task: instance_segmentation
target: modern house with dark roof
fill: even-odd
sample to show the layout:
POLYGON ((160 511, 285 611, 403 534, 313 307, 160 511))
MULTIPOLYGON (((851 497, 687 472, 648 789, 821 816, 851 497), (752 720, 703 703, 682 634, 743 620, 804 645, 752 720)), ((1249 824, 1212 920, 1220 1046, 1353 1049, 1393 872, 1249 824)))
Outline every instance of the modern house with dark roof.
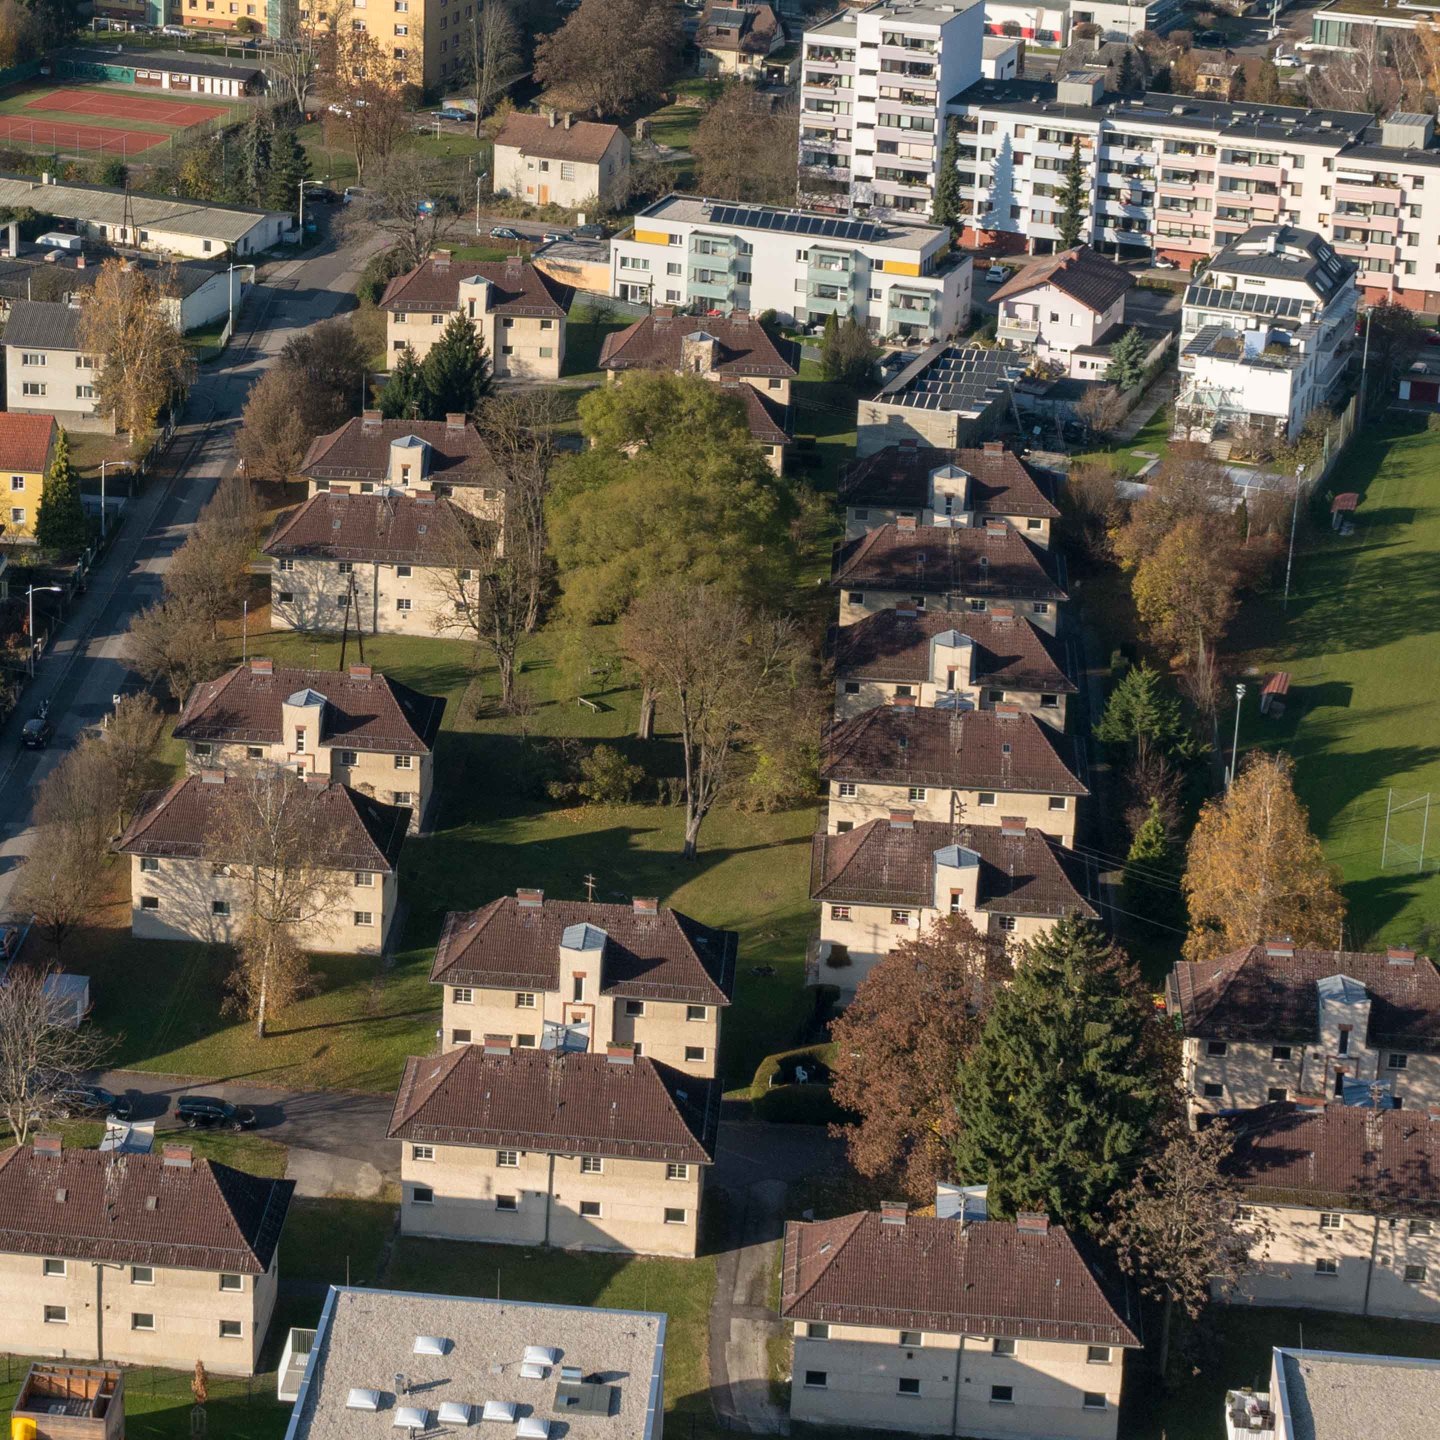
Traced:
POLYGON ((737 957, 737 934, 711 928, 645 897, 628 904, 548 900, 541 890, 523 889, 472 912, 451 912, 446 918, 429 978, 444 987, 443 1042, 446 1049, 502 1037, 516 1048, 604 1053, 611 1044, 625 1045, 678 1071, 705 1078, 716 1076, 721 1014, 733 997, 737 957))
POLYGON ((1247 1110, 1270 1103, 1309 1097, 1332 1097, 1373 1100, 1376 1091, 1401 1101, 1406 1111, 1440 1104, 1440 975, 1429 958, 1398 947, 1379 954, 1299 948, 1287 940, 1274 940, 1210 960, 1178 963, 1167 980, 1167 1005, 1183 1029, 1183 1077, 1192 1113, 1247 1110))
POLYGON ((483 1045, 463 1045, 442 1055, 407 1060, 387 1134, 402 1141, 402 1233, 455 1240, 689 1257, 697 1253, 704 1170, 714 1161, 720 1094, 714 1082, 683 1073, 625 1046, 612 1044, 604 1053, 514 1048, 503 1037, 487 1037, 483 1045))
POLYGON ((1125 296, 1135 282, 1129 271, 1083 244, 1030 261, 989 297, 997 304, 997 339, 1033 354, 1038 360, 1062 367, 1071 379, 1102 379, 1109 360, 1098 349, 1118 337, 1123 325, 1125 296))
POLYGON ((917 938, 940 917, 963 914, 999 948, 1010 949, 1036 937, 1067 916, 1097 917, 1084 892, 1088 885, 1084 865, 1050 836, 1017 820, 1003 817, 994 825, 915 821, 912 811, 899 809, 841 834, 819 832, 812 839, 810 894, 821 906, 819 939, 813 970, 814 982, 834 985, 851 995, 872 968, 904 940, 917 938))
POLYGON ((608 209, 608 202, 627 192, 631 157, 630 140, 618 125, 574 119, 573 114, 548 109, 542 114, 511 112, 494 139, 494 182, 496 190, 542 207, 551 205, 570 210, 590 205, 608 209))
POLYGON ((422 361, 454 315, 463 314, 471 321, 484 344, 494 377, 520 379, 558 379, 564 362, 567 314, 572 291, 515 255, 501 262, 456 261, 447 250, 437 250, 422 265, 389 281, 379 305, 387 314, 387 353, 392 361, 406 346, 422 361))
POLYGON ((710 0, 700 18, 694 42, 702 54, 701 73, 752 80, 761 79, 766 73, 766 60, 787 45, 786 27, 770 4, 751 0, 710 0))
POLYGON ((81 309, 60 301, 17 301, 12 304, 3 337, 6 375, 6 408, 9 412, 48 415, 67 430, 112 432, 114 420, 98 413, 94 380, 102 366, 102 357, 83 351, 80 341, 81 309))
POLYGON ((133 1154, 64 1148, 58 1136, 36 1136, 32 1144, 0 1152, 0 1345, 7 1353, 192 1369, 198 1359, 213 1373, 255 1375, 278 1290, 277 1251, 295 1182, 254 1176, 193 1154, 189 1145, 165 1145, 152 1154, 133 1154))
MULTIPOLYGON (((186 777, 144 804, 115 845, 115 852, 131 856, 132 932, 137 938, 232 943, 239 933, 251 902, 249 868, 227 850, 223 837, 231 808, 245 805, 244 780, 233 773, 216 768, 186 777)), ((301 782, 284 803, 301 806, 332 878, 307 896, 295 932, 301 946, 314 953, 377 954, 382 951, 398 909, 398 861, 410 824, 410 808, 383 803, 333 780, 321 777, 301 782)), ((315 696, 314 714, 321 710, 323 697, 315 696)))
POLYGON ((847 719, 878 706, 989 710, 1003 704, 1028 711, 1060 731, 1065 729, 1067 697, 1078 689, 1067 672, 1062 645, 1032 621, 1016 615, 1013 606, 997 604, 984 610, 958 614, 938 610, 894 609, 879 611, 834 632, 833 645, 837 719, 847 719))
POLYGON ((1038 1440, 1115 1440, 1125 1351, 1140 1348, 1139 1323, 1128 1296, 1107 1276, 1084 1240, 1040 1215, 1022 1215, 1014 1222, 910 1216, 903 1203, 823 1221, 786 1224, 779 1312, 795 1335, 790 1417, 795 1421, 936 1435, 1038 1440))
POLYGON ((369 665, 354 664, 344 672, 277 667, 271 659, 255 658, 192 690, 172 734, 185 744, 189 771, 269 763, 335 782, 390 805, 409 808, 411 832, 419 831, 429 813, 433 792, 433 752, 445 706, 444 697, 425 695, 373 671, 369 665))
POLYGON ((1081 756, 1071 739, 1010 705, 990 710, 956 711, 893 706, 873 709, 833 726, 825 737, 820 772, 829 796, 827 830, 838 834, 907 809, 917 820, 978 825, 998 823, 1003 814, 1072 847, 1079 800, 1090 792, 1080 777, 1081 756))

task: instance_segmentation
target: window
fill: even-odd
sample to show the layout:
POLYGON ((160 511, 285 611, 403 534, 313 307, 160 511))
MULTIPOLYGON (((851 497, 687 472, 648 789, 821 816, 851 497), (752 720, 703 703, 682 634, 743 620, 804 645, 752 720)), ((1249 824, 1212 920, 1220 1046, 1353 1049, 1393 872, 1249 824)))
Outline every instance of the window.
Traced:
POLYGON ((704 1063, 707 1053, 704 1046, 686 1046, 684 1052, 685 1063, 697 1064, 704 1063))
POLYGON ((1045 709, 1058 709, 1059 705, 1059 698, 1058 694, 1052 694, 1042 693, 1040 699, 1040 708, 1045 709))
POLYGON ((854 605, 863 605, 865 598, 863 592, 848 592, 846 598, 847 603, 854 605))
POLYGON ((1066 810, 1067 806, 1067 798, 1063 796, 1050 796, 1048 799, 1048 809, 1053 812, 1062 812, 1066 810))
POLYGON ((1408 1222, 1408 1234, 1413 1237, 1420 1236, 1428 1236, 1432 1234, 1432 1224, 1431 1220, 1413 1219, 1408 1222))
POLYGON ((1423 1264, 1408 1264, 1404 1266, 1403 1281, 1407 1284, 1421 1284, 1425 1282, 1427 1277, 1427 1267, 1423 1264))
POLYGON ((579 1212, 582 1217, 591 1218, 602 1218, 602 1207, 599 1201, 586 1201, 582 1200, 579 1204, 579 1212))
POLYGON ((29 397, 43 397, 46 393, 46 385, 43 383, 31 382, 23 382, 22 387, 22 395, 29 397))
POLYGON ((1288 1100, 1288 1087, 1267 1087, 1267 1103, 1281 1103, 1288 1100))
POLYGON ((830 1324, 819 1322, 812 1322, 807 1324, 806 1331, 806 1338, 822 1340, 828 1339, 830 1334, 830 1324))
POLYGON ((584 989, 585 977, 579 974, 575 974, 572 980, 572 1002, 578 1003, 584 1000, 584 989))
POLYGON ((534 1009, 536 1006, 536 997, 534 993, 530 992, 516 992, 515 1001, 516 1008, 521 1008, 534 1009))
POLYGON ((1351 1031, 1350 1027, 1346 1026, 1342 1026, 1339 1031, 1338 1046, 1338 1055, 1343 1056, 1348 1056, 1351 1031))
POLYGON ((434 1203, 434 1193, 432 1187, 416 1185, 412 1187, 411 1198, 412 1203, 418 1205, 430 1205, 434 1203))
POLYGON ((1101 1392, 1083 1392, 1082 1408, 1086 1410, 1104 1410, 1108 1407, 1105 1394, 1101 1392))
POLYGON ((853 799, 857 797, 858 789, 856 782, 840 782, 837 787, 837 792, 838 798, 845 799, 853 799))
POLYGON ((901 1396, 920 1396, 920 1381, 918 1377, 898 1377, 897 1394, 901 1396))
POLYGON ((25 477, 22 475, 12 475, 11 480, 11 487, 12 491, 23 491, 25 488, 25 477))
POLYGON ((1219 1057, 1225 1056, 1228 1052, 1228 1043, 1223 1041, 1208 1041, 1206 1045, 1206 1056, 1219 1057))
POLYGON ((828 1385, 828 1372, 808 1369, 805 1373, 804 1386, 809 1389, 825 1389, 828 1385))
POLYGON ((397 578, 410 578, 413 574, 411 565, 396 565, 396 574, 397 578))
POLYGON ((1338 1276, 1338 1260, 1331 1258, 1316 1259, 1314 1272, 1316 1276, 1324 1276, 1333 1277, 1338 1276))
POLYGON ((908 792, 908 799, 912 802, 922 802, 926 800, 927 791, 925 787, 909 787, 908 792))
POLYGON ((153 873, 159 871, 159 860, 153 857, 142 857, 140 863, 140 869, 142 873, 153 873))
POLYGON ((902 1347, 923 1348, 923 1334, 919 1332, 902 1330, 899 1336, 899 1343, 902 1347))
POLYGON ((22 366, 44 366, 47 362, 47 357, 45 353, 28 352, 22 353, 22 366))
POLYGON ((42 1274, 47 1277, 64 1277, 67 1273, 67 1262, 62 1259, 45 1258, 42 1262, 42 1274))
POLYGON ((977 806, 984 808, 994 808, 997 803, 996 792, 978 792, 977 797, 977 806))
POLYGON ((1015 933, 1017 926, 1017 917, 1012 915, 996 915, 996 928, 1002 933, 1015 933))
POLYGON ((143 911, 158 911, 159 907, 159 901, 158 897, 152 896, 141 896, 140 907, 143 911))
POLYGON ((496 1211, 507 1212, 518 1212, 518 1197, 514 1195, 497 1195, 495 1205, 496 1211))
POLYGON ((1007 1385, 992 1385, 990 1392, 990 1404, 1014 1404, 1013 1386, 1007 1385))
POLYGON ((704 1022, 708 1020, 708 1007, 701 1005, 686 1005, 686 1022, 704 1022))
POLYGON ((1016 1352, 1016 1341, 1012 1338, 995 1338, 992 1342, 992 1354, 999 1356, 1014 1356, 1016 1352))
POLYGON ((1092 1345, 1087 1348, 1087 1364, 1110 1364, 1112 1355, 1111 1346, 1092 1345))
POLYGON ((580 1170, 582 1174, 602 1174, 604 1170, 604 1162, 602 1157, 592 1156, 582 1156, 580 1160, 580 1170))
POLYGON ((1322 1212, 1319 1219, 1319 1226, 1322 1231, 1338 1231, 1342 1229, 1344 1224, 1344 1218, 1342 1214, 1334 1212, 1322 1212))
POLYGON ((1408 1060, 1408 1056, 1404 1054, 1393 1053, 1387 1056, 1387 1068, 1391 1070, 1403 1070, 1407 1068, 1408 1060))
POLYGON ((243 1323, 238 1320, 220 1319, 219 1324, 219 1338, 223 1339, 230 1338, 238 1339, 243 1338, 243 1323))
POLYGON ((672 1162, 667 1164, 666 1171, 666 1179, 670 1181, 686 1181, 689 1177, 689 1165, 685 1163, 678 1163, 672 1162))
POLYGON ((627 1000, 625 1003, 625 1015, 631 1017, 643 1017, 645 1013, 645 1002, 638 1000, 627 1000))
POLYGON ((394 756, 394 768, 400 770, 410 770, 414 768, 413 760, 413 756, 406 754, 398 754, 394 756))
POLYGON ((843 683, 843 693, 847 695, 858 695, 861 690, 860 683, 855 681, 847 681, 843 683))
POLYGON ((561 161, 561 180, 575 180, 575 172, 573 163, 561 161))
POLYGON ((131 1312, 131 1331, 154 1331, 156 1327, 153 1313, 147 1312, 131 1312))
POLYGON ((1215 1099, 1222 1098, 1223 1094, 1223 1087, 1220 1083, 1212 1082, 1206 1082, 1203 1086, 1203 1097, 1209 1099, 1215 1099))
POLYGON ((435 1158, 434 1146, 427 1144, 411 1144, 411 1160, 419 1162, 433 1162, 435 1158))
POLYGON ((461 1004, 469 1004, 473 1003, 473 989, 470 987, 454 987, 452 991, 452 999, 454 1003, 461 1004))
POLYGON ((664 1207, 664 1223, 668 1225, 678 1225, 687 1223, 687 1212, 684 1208, 664 1207))
POLYGON ((287 558, 281 558, 276 561, 276 568, 279 572, 286 573, 293 571, 295 563, 293 559, 287 558))
POLYGON ((498 1168, 519 1168, 519 1152, 514 1150, 497 1150, 496 1155, 496 1164, 498 1168))
POLYGON ((472 1043, 472 1031, 466 1027, 462 1029, 452 1029, 452 1044, 459 1045, 472 1043))
POLYGON ((413 607, 410 598, 397 598, 396 605, 397 612, 402 613, 409 613, 413 607))
POLYGON ((68 1315, 67 1308, 62 1305, 44 1305, 43 1310, 44 1324, 68 1324, 68 1315))
POLYGON ((536 1042, 536 1038, 534 1034, 521 1033, 516 1035, 516 1046, 519 1048, 535 1048, 536 1042))
POLYGON ((354 923, 355 927, 368 927, 373 925, 374 921, 374 916, 372 911, 362 910, 353 911, 354 923))
POLYGON ((211 916, 223 918, 229 917, 231 912, 229 901, 221 899, 214 899, 211 903, 211 916))
POLYGON ((11 507, 10 514, 11 523, 17 526, 23 526, 27 520, 27 515, 24 507, 11 507))
POLYGON ((1288 1062, 1291 1058, 1292 1051, 1290 1045, 1272 1047, 1272 1060, 1278 1062, 1288 1062))

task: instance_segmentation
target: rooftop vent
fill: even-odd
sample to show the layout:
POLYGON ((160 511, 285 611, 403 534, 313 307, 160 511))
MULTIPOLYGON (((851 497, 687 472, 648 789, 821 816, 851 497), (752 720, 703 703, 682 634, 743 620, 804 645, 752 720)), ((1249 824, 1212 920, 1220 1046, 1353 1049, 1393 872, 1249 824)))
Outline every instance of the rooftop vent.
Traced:
POLYGON ((416 1337, 413 1349, 415 1355, 442 1356, 447 1353, 449 1343, 447 1338, 421 1335, 416 1337))
POLYGON ((553 1347, 531 1345, 526 1347, 522 1359, 527 1363, 549 1366, 553 1366, 559 1361, 561 1354, 560 1350, 553 1347))
POLYGON ((438 1417, 440 1424, 467 1426, 471 1423, 473 1407, 467 1403, 456 1401, 444 1401, 440 1407, 438 1417))
POLYGON ((380 1409, 381 1394, 379 1390, 360 1387, 354 1387, 348 1390, 346 1402, 346 1409, 373 1412, 380 1409))
POLYGON ((561 1382, 568 1384, 579 1384, 583 1378, 583 1373, 580 1367, 567 1365, 561 1368, 561 1382))
POLYGON ((496 1421, 506 1423, 514 1423, 518 1409, 514 1402, 492 1399, 484 1402, 482 1420, 487 1422, 496 1421))
POLYGON ((527 1361, 520 1365, 520 1378, 537 1380, 547 1378, 550 1367, 543 1363, 527 1361))
POLYGON ((550 1425, 548 1421, 532 1415, 520 1419, 516 1427, 515 1433, 518 1440, 548 1440, 550 1425))
POLYGON ((428 1408, 407 1405, 397 1408, 392 1423, 392 1428, 402 1428, 422 1431, 428 1428, 429 1416, 428 1408))

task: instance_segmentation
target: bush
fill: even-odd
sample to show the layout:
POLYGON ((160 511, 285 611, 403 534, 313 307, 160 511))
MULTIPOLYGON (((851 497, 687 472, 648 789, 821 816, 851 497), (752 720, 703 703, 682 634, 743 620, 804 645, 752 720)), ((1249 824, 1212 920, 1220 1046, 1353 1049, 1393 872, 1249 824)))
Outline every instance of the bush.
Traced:
POLYGON ((1440 413, 1432 413, 1427 417, 1426 428, 1430 433, 1440 432, 1440 413))
POLYGON ((834 1102, 828 1086, 816 1084, 783 1086, 769 1091, 752 1106, 755 1117, 767 1123, 782 1124, 830 1125, 843 1123, 849 1118, 847 1113, 834 1102))
POLYGON ((793 1075, 796 1066, 805 1066, 809 1069, 822 1071, 828 1076, 835 1052, 834 1042, 826 1041, 770 1054, 764 1059, 757 1068, 751 1084, 751 1099, 757 1103, 776 1089, 792 1088, 794 1082, 784 1077, 793 1075))
POLYGON ((236 20, 234 27, 236 33, 242 36, 249 36, 261 32, 261 26, 257 20, 248 16, 242 16, 236 20))
POLYGON ((590 803, 604 805, 622 805, 630 802, 636 788, 645 777, 644 767, 627 761, 622 753, 613 746, 600 744, 581 760, 579 768, 581 777, 576 789, 581 797, 590 803))
POLYGON ((393 247, 378 252, 370 257, 363 269, 356 287, 356 295, 362 304, 377 305, 390 279, 404 272, 405 266, 399 247, 393 247))

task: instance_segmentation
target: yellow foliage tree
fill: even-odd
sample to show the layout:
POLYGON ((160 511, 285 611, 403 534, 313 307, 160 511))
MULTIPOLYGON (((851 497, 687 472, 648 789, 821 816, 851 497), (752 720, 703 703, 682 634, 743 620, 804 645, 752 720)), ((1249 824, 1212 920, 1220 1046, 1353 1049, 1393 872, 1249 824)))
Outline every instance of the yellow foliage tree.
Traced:
POLYGON ((1215 522, 1208 517, 1190 516, 1182 518, 1136 566, 1132 588, 1137 611, 1153 640, 1178 656, 1196 657, 1212 646, 1224 633, 1236 607, 1237 575, 1230 558, 1229 547, 1217 534, 1215 522))

